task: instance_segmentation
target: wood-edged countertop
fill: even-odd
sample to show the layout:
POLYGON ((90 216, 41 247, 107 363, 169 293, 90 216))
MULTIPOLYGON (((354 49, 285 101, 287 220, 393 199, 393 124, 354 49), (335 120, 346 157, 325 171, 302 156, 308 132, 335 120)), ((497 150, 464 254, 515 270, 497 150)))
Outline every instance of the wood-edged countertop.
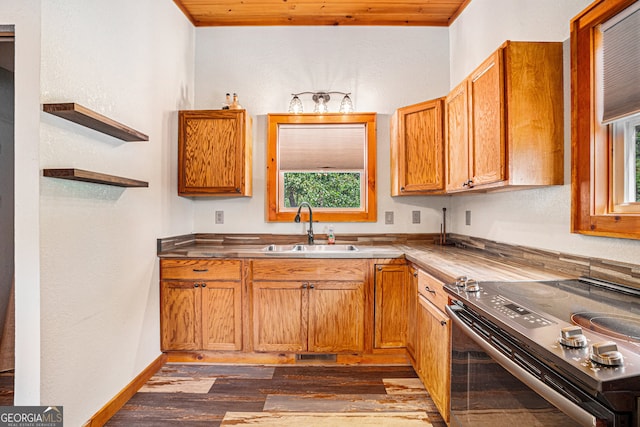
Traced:
POLYGON ((186 236, 179 236, 174 244, 166 244, 171 239, 159 239, 158 244, 158 256, 162 258, 244 258, 248 259, 265 258, 355 258, 386 259, 404 258, 444 282, 453 282, 457 276, 465 276, 480 281, 494 280, 503 281, 548 280, 575 278, 579 276, 576 272, 561 268, 557 269, 541 267, 539 263, 531 263, 506 257, 499 257, 487 251, 457 246, 442 246, 423 241, 397 241, 391 245, 381 237, 377 242, 374 238, 355 240, 347 238, 336 243, 355 244, 359 251, 337 253, 323 252, 278 252, 264 250, 272 241, 282 245, 282 239, 262 236, 258 239, 244 236, 232 244, 228 242, 229 236, 225 236, 226 243, 218 239, 203 238, 189 240, 180 238, 186 236))

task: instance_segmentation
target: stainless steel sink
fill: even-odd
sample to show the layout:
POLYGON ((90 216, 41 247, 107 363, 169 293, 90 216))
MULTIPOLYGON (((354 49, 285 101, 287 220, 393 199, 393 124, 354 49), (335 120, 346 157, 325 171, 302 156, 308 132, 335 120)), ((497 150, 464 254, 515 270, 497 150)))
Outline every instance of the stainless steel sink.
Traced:
POLYGON ((263 251, 268 252, 298 252, 321 253, 335 253, 354 252, 359 250, 355 245, 346 244, 342 245, 310 245, 304 244, 284 245, 273 244, 263 248, 263 251))

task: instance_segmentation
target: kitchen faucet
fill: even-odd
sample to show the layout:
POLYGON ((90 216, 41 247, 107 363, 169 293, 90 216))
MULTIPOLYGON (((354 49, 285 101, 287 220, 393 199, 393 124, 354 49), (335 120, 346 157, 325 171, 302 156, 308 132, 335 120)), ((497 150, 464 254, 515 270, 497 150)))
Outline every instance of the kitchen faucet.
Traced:
POLYGON ((312 210, 311 205, 307 202, 301 202, 298 209, 297 213, 295 217, 295 221, 296 223, 300 223, 300 213, 301 209, 305 206, 308 208, 309 212, 309 227, 307 231, 308 240, 308 244, 312 245, 313 243, 314 245, 314 237, 312 225, 313 220, 312 217, 312 210))

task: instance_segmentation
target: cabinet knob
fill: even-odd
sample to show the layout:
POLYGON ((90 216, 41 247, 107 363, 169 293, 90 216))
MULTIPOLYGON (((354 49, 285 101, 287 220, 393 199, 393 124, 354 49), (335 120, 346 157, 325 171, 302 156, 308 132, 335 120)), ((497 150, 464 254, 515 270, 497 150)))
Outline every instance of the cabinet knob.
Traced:
POLYGON ((418 277, 418 272, 416 271, 413 272, 413 277, 418 277))
POLYGON ((196 282, 194 285, 194 288, 198 288, 199 286, 198 282, 197 284, 196 282))
POLYGON ((314 289, 315 288, 314 284, 310 284, 309 287, 309 288, 314 289))
POLYGON ((400 190, 402 192, 406 191, 405 190, 405 187, 401 187, 400 190))
POLYGON ((305 289, 307 288, 308 284, 307 283, 303 283, 302 288, 305 289))
POLYGON ((240 193, 241 192, 240 188, 235 188, 236 193, 240 193))
POLYGON ((444 320, 441 320, 440 322, 442 326, 444 326, 448 323, 444 320))
POLYGON ((383 267, 382 266, 378 266, 377 269, 378 271, 382 271, 383 267))
POLYGON ((202 288, 206 288, 207 284, 206 286, 206 283, 204 283, 200 286, 202 286, 202 288))

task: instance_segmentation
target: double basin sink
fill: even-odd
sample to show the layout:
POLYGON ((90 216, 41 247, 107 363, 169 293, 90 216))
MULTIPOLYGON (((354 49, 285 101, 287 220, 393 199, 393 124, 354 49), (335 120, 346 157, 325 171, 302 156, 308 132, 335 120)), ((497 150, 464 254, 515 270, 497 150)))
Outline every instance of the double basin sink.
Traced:
POLYGON ((301 244, 271 244, 262 249, 264 252, 285 253, 289 252, 294 253, 346 253, 359 251, 357 247, 349 244, 327 245, 321 244, 317 245, 301 244))

